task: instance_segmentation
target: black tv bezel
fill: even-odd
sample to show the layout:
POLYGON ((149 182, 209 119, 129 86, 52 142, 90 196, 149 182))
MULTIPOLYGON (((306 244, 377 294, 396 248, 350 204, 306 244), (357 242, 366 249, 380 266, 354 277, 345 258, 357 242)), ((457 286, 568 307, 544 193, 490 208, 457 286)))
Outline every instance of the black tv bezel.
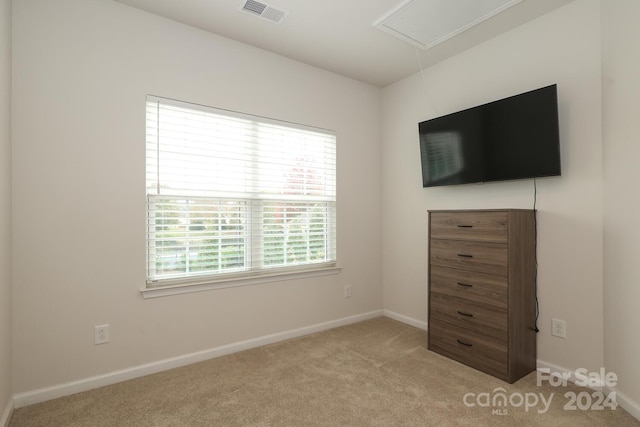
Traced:
POLYGON ((419 122, 418 130, 423 188, 454 186, 522 180, 528 179, 558 176, 562 175, 560 140, 559 117, 558 97, 557 84, 552 84, 493 101, 468 108, 444 115, 436 117, 419 122), (549 91, 553 91, 553 95, 555 102, 549 104, 548 108, 553 108, 552 115, 554 119, 551 125, 554 129, 554 136, 556 155, 554 159, 554 171, 549 173, 540 173, 520 175, 516 175, 492 179, 466 180, 462 182, 450 182, 439 180, 429 180, 426 174, 427 167, 422 140, 422 128, 424 124, 435 123, 460 115, 481 109, 486 109, 496 104, 513 101, 543 91, 549 91))

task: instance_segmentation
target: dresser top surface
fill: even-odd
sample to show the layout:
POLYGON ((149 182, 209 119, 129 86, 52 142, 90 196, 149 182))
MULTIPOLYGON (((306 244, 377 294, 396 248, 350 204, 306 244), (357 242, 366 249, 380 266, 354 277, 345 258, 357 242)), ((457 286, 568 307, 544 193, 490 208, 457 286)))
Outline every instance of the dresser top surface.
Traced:
POLYGON ((490 209, 443 209, 429 210, 426 212, 433 213, 447 213, 468 212, 472 213, 475 212, 533 212, 533 209, 513 208, 506 208, 502 209, 496 208, 490 209))

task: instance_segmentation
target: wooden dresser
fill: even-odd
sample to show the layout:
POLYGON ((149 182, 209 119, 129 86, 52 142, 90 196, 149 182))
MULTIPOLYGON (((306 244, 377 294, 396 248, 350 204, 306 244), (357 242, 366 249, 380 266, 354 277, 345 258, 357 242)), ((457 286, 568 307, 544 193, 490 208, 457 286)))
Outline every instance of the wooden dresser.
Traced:
POLYGON ((536 369, 535 239, 535 212, 530 210, 504 209, 498 210, 429 211, 429 294, 428 349, 511 383, 536 369))

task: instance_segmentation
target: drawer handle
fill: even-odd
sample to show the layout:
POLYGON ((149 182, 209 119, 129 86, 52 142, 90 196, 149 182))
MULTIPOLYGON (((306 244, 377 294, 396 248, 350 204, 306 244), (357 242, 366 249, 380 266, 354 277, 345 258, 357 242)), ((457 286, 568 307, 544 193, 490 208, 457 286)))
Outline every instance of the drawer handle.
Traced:
POLYGON ((458 310, 457 313, 463 316, 469 317, 473 317, 473 314, 464 312, 458 310))
POLYGON ((460 282, 457 282, 457 286, 458 285, 462 287, 470 288, 474 286, 473 285, 460 282))
POLYGON ((458 257, 469 258, 473 258, 473 255, 467 254, 457 254, 458 257))
POLYGON ((472 347, 473 345, 469 343, 464 342, 459 339, 457 339, 457 341, 458 343, 468 347, 472 347))
POLYGON ((458 228, 473 228, 473 225, 457 225, 458 228))

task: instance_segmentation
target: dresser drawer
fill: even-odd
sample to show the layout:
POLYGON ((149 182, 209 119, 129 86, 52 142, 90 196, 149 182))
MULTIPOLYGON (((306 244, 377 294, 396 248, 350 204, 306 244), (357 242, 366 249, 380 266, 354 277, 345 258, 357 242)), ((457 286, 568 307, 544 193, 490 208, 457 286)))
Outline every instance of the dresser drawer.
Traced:
POLYGON ((507 360, 508 356, 507 345, 499 341, 483 335, 467 331, 461 328, 432 319, 429 324, 429 349, 464 364, 489 374, 505 379, 509 376, 507 360))
POLYGON ((475 242, 464 241, 432 239, 430 243, 430 264, 436 266, 442 266, 490 274, 494 274, 503 276, 507 276, 508 254, 507 244, 497 243, 475 242))
POLYGON ((430 292, 434 292, 467 299, 490 306, 507 309, 507 301, 507 278, 502 276, 486 274, 455 269, 433 265, 430 269, 430 292))
POLYGON ((494 212, 490 211, 480 212, 430 212, 430 228, 431 238, 437 239, 440 238, 444 239, 467 240, 506 243, 508 236, 507 227, 508 213, 500 211, 494 212))
POLYGON ((430 294, 430 303, 429 307, 431 319, 439 320, 462 328, 469 331, 490 336, 499 340, 506 345, 508 337, 507 309, 493 306, 489 306, 462 298, 442 294, 432 291, 430 294))
POLYGON ((429 257, 428 288, 429 294, 428 349, 511 383, 534 371, 536 367, 536 315, 535 211, 524 209, 495 209, 491 210, 445 210, 429 211, 429 257))

